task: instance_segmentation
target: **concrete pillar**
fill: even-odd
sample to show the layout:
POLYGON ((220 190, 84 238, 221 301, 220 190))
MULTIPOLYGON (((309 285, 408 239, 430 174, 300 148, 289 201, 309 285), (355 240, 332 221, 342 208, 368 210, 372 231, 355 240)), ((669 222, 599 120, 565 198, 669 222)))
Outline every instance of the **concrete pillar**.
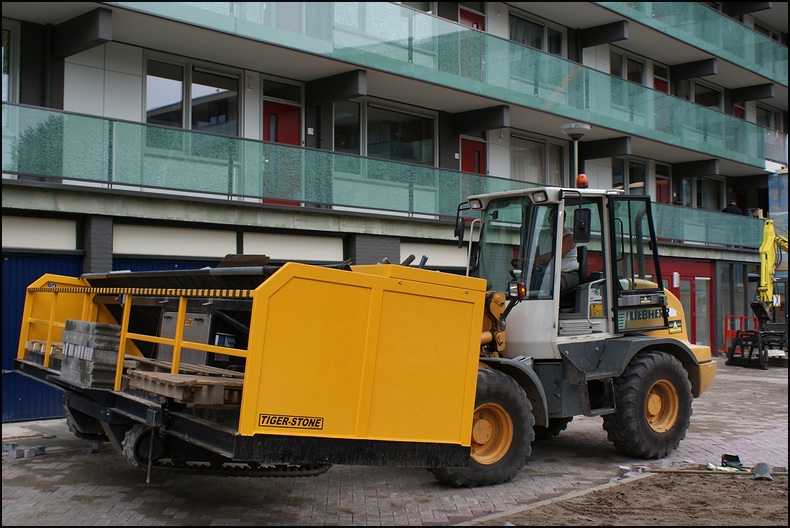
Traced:
POLYGON ((373 264, 380 262, 386 257, 392 264, 400 264, 400 239, 397 237, 361 234, 351 234, 346 239, 346 247, 345 254, 351 259, 352 265, 373 264))
POLYGON ((84 230, 85 256, 82 270, 86 273, 103 273, 112 271, 113 227, 113 222, 112 217, 93 215, 86 218, 84 230))

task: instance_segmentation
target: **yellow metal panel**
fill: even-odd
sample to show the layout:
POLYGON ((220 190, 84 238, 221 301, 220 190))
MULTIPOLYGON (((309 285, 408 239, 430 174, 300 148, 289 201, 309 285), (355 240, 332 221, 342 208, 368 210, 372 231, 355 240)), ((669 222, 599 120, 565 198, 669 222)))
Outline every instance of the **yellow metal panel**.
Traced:
POLYGON ((382 323, 376 357, 375 377, 372 384, 369 436, 373 438, 421 441, 447 442, 471 437, 471 414, 464 413, 466 402, 468 375, 475 374, 479 352, 479 331, 480 321, 468 299, 431 298, 419 293, 386 292, 383 300, 382 323), (473 356, 470 350, 471 337, 467 331, 475 327, 477 342, 473 356))
POLYGON ((243 435, 259 433, 301 436, 457 443, 469 446, 484 299, 484 281, 400 266, 355 267, 353 272, 289 263, 267 280, 255 291, 239 431, 243 435))

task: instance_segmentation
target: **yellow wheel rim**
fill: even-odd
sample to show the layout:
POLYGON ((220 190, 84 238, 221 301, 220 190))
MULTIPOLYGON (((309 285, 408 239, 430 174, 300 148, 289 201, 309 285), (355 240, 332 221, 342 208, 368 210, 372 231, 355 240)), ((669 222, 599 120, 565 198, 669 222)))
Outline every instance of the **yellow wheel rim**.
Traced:
POLYGON ((658 433, 663 433, 671 429, 674 425, 678 417, 680 405, 678 393, 673 383, 667 380, 659 380, 650 387, 645 404, 645 413, 648 423, 653 430, 658 433))
POLYGON ((494 403, 486 403, 476 408, 474 414, 471 444, 471 455, 474 460, 483 465, 489 465, 495 463, 505 456, 511 445, 514 431, 513 422, 509 415, 501 405, 494 403))

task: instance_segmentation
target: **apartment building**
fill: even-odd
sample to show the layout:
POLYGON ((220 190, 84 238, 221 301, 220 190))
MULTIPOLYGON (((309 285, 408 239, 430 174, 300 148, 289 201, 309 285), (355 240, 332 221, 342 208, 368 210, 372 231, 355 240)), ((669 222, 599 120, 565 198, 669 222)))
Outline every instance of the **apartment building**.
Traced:
MULTIPOLYGON (((685 302, 692 339, 724 351, 727 316, 747 316, 756 285, 763 221, 752 212, 787 230, 787 151, 788 105, 787 2, 360 2, 319 3, 297 2, 3 2, 3 421, 62 416, 58 393, 9 372, 15 355, 25 286, 45 272, 69 275, 116 270, 183 269, 216 266, 227 253, 266 254, 274 264, 292 260, 314 263, 401 261, 410 254, 427 257, 426 268, 464 274, 467 254, 452 235, 457 206, 470 194, 540 185, 573 186, 578 173, 585 172, 592 187, 616 188, 653 198, 665 285, 685 302), (743 215, 721 213, 732 195, 743 215), (5 396, 22 391, 31 394, 22 403, 5 396)), ((786 317, 783 299, 776 317, 786 317)))

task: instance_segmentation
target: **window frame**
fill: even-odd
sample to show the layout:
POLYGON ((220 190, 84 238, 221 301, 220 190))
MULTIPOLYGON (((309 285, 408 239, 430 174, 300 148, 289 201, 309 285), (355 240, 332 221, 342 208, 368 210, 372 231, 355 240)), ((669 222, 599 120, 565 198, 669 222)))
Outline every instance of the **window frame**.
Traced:
POLYGON ((507 29, 508 41, 525 46, 562 59, 567 59, 568 46, 567 35, 567 29, 563 26, 551 22, 545 19, 530 14, 519 9, 509 8, 507 22, 507 29), (535 48, 527 44, 510 39, 512 27, 511 22, 511 17, 520 18, 530 23, 542 26, 541 48, 535 48), (559 54, 549 51, 549 45, 550 41, 549 34, 549 30, 555 31, 560 34, 562 49, 559 54))
POLYGON ((243 119, 244 113, 244 97, 245 90, 243 89, 244 71, 240 69, 229 68, 210 63, 156 53, 146 53, 144 57, 144 69, 142 78, 143 86, 142 123, 193 132, 198 132, 234 138, 241 138, 244 127, 243 119), (236 130, 234 134, 221 134, 192 127, 193 111, 193 88, 195 71, 201 74, 215 75, 236 80, 237 91, 236 130), (182 124, 178 127, 171 127, 148 122, 148 100, 149 96, 147 84, 150 60, 181 67, 183 76, 181 80, 182 84, 181 104, 182 108, 182 124))
POLYGON ((8 44, 10 48, 10 52, 7 57, 8 65, 8 91, 2 102, 7 103, 19 103, 20 88, 19 85, 20 74, 19 70, 20 60, 21 24, 17 21, 3 18, 2 25, 2 29, 9 32, 8 44))
POLYGON ((509 154, 509 178, 515 181, 521 181, 529 183, 536 183, 540 185, 553 186, 563 186, 570 168, 569 164, 566 162, 568 158, 568 143, 559 141, 554 138, 539 135, 518 130, 513 130, 510 135, 509 154), (514 174, 513 151, 513 140, 531 141, 531 142, 542 144, 543 162, 542 172, 543 176, 543 181, 537 181, 531 182, 518 177, 514 174), (559 181, 557 182, 549 181, 553 170, 551 166, 552 159, 550 147, 560 148, 559 154, 560 166, 557 168, 559 181))
POLYGON ((640 196, 645 195, 650 196, 650 179, 651 177, 649 161, 645 159, 631 156, 615 156, 611 158, 611 166, 612 170, 611 177, 611 187, 615 189, 623 189, 627 195, 636 195, 640 196), (615 160, 619 160, 623 162, 624 173, 622 186, 617 186, 614 180, 615 160), (636 164, 644 168, 644 181, 633 183, 632 174, 632 169, 636 164), (640 189, 640 192, 634 192, 634 189, 640 189))

